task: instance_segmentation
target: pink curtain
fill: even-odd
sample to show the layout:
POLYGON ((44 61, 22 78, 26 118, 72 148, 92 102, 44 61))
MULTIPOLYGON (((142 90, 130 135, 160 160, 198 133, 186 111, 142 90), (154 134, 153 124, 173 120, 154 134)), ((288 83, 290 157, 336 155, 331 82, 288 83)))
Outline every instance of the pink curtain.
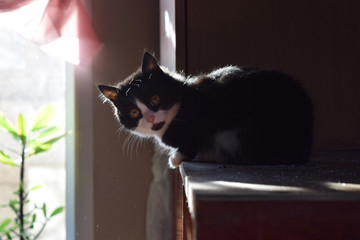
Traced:
MULTIPOLYGON (((41 45, 50 43, 55 40, 62 38, 68 38, 77 39, 79 53, 78 54, 79 62, 82 64, 88 64, 101 45, 92 25, 89 17, 81 1, 79 0, 49 0, 44 10, 34 14, 36 15, 41 14, 40 18, 40 22, 35 22, 37 30, 30 34, 32 35, 27 34, 30 39, 41 45)), ((25 8, 38 0, 0 0, 0 12, 15 12, 21 8, 25 8)), ((69 46, 63 46, 62 53, 66 55, 66 51, 73 51, 74 48, 69 48, 69 46)), ((29 19, 25 19, 24 25, 30 23, 29 19)), ((34 19, 40 16, 33 16, 34 19)))
POLYGON ((33 0, 0 0, 0 12, 2 12, 11 11, 23 6, 27 4, 33 0))

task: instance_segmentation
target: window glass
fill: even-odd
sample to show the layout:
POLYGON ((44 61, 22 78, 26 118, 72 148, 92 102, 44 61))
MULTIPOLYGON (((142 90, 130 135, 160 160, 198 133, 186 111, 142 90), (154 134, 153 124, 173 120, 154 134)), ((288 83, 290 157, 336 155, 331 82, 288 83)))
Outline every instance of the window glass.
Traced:
MULTIPOLYGON (((29 126, 35 116, 36 112, 40 107, 54 102, 56 110, 55 124, 65 126, 65 112, 66 69, 64 61, 48 55, 32 42, 11 31, 0 29, 0 112, 4 113, 5 117, 15 123, 20 111, 28 121, 29 126)), ((25 189, 41 183, 41 188, 31 192, 29 198, 31 202, 41 206, 45 201, 49 212, 60 206, 65 206, 65 155, 65 138, 54 144, 50 151, 28 158, 25 164, 25 189)), ((18 189, 20 169, 0 163, 0 205, 9 203, 9 199, 16 199, 16 195, 12 193, 18 189)), ((53 240, 58 239, 66 239, 65 222, 65 210, 49 222, 39 239, 53 240)), ((12 157, 17 156, 8 149, 20 151, 20 145, 6 132, 0 130, 0 150, 6 150, 12 157)), ((6 218, 14 218, 12 211, 7 208, 0 208, 0 222, 6 218)))

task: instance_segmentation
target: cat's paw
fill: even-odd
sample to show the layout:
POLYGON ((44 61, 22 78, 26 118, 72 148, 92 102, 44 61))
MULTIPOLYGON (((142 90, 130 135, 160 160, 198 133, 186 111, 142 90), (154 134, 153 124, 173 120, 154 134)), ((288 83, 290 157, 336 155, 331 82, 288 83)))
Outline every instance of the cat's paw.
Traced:
POLYGON ((186 157, 180 153, 178 152, 174 153, 169 157, 169 164, 170 168, 174 169, 180 166, 180 165, 186 157))

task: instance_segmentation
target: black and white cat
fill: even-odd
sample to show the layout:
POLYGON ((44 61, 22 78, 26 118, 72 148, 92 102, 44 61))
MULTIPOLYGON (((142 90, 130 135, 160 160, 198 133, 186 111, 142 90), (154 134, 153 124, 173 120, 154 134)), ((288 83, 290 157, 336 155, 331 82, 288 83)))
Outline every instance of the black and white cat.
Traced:
POLYGON ((153 137, 163 146, 172 150, 169 159, 169 165, 173 167, 179 166, 182 161, 199 160, 235 164, 257 165, 305 163, 309 159, 313 138, 313 107, 310 99, 299 83, 282 73, 242 67, 230 66, 218 69, 208 74, 187 78, 179 74, 170 72, 158 64, 157 60, 148 52, 144 54, 141 68, 115 87, 99 85, 100 90, 105 100, 109 100, 114 107, 116 116, 122 125, 131 132, 142 137, 153 137))

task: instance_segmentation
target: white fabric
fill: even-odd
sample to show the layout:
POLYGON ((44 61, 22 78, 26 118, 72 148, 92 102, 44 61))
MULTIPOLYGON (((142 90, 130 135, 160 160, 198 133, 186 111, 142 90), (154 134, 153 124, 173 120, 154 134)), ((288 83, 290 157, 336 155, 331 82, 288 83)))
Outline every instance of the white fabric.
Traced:
POLYGON ((173 239, 173 206, 172 183, 171 170, 168 165, 168 154, 162 154, 160 149, 155 148, 153 159, 152 171, 153 173, 153 179, 150 187, 147 206, 146 227, 146 240, 169 240, 173 239))

